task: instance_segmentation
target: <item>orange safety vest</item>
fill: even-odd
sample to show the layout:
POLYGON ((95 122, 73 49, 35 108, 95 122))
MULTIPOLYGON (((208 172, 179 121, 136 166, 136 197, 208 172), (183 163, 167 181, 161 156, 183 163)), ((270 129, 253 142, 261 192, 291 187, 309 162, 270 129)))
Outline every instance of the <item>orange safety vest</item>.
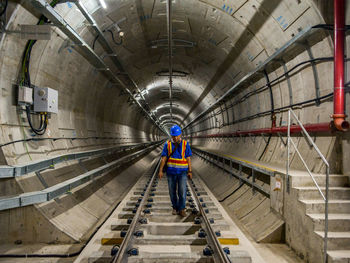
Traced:
MULTIPOLYGON (((172 157, 169 158, 167 164, 168 167, 185 169, 188 168, 188 163, 185 157, 185 152, 187 144, 187 141, 183 140, 182 141, 182 151, 181 155, 182 157, 181 159, 172 157)), ((167 143, 168 155, 169 157, 172 152, 172 145, 170 139, 167 143)))

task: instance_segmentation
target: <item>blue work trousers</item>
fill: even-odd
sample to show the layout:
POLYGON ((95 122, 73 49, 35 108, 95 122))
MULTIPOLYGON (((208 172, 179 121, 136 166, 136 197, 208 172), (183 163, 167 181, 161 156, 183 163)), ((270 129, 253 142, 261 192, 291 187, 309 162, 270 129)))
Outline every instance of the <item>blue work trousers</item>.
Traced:
POLYGON ((180 211, 184 209, 185 209, 186 201, 186 192, 187 176, 187 172, 186 172, 176 175, 167 174, 168 185, 170 198, 171 200, 173 209, 180 211))

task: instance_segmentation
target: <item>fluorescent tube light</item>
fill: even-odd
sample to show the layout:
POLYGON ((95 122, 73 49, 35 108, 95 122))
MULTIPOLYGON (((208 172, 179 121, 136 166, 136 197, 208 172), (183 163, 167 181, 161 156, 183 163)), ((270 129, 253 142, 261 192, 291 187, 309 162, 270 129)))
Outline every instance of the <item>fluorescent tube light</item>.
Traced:
POLYGON ((103 8, 106 9, 107 7, 105 1, 106 0, 99 0, 100 3, 103 8))

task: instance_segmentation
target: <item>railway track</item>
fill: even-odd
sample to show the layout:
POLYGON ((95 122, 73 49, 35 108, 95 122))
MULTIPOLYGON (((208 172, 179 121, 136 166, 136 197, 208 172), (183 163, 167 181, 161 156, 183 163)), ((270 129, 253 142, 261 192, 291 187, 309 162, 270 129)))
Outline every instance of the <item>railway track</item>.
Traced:
POLYGON ((75 263, 86 262, 92 263, 103 262, 113 263, 130 262, 180 262, 184 263, 191 262, 226 262, 245 263, 252 262, 250 256, 246 251, 237 249, 239 240, 232 231, 231 225, 221 213, 217 203, 213 202, 212 197, 200 179, 194 175, 193 180, 188 180, 187 185, 186 217, 171 214, 172 210, 166 178, 158 179, 159 160, 155 160, 150 168, 138 181, 118 207, 85 248, 81 255, 76 259, 75 263))

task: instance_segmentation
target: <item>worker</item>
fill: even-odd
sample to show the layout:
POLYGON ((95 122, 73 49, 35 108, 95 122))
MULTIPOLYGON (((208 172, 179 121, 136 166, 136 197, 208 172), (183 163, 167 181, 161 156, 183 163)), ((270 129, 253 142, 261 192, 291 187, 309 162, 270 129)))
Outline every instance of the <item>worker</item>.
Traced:
POLYGON ((178 214, 185 218, 186 214, 185 206, 186 202, 186 193, 187 177, 192 180, 192 175, 191 158, 192 154, 189 143, 181 138, 181 128, 177 125, 173 125, 170 130, 170 134, 173 140, 168 140, 165 144, 161 156, 162 157, 161 161, 159 173, 159 179, 163 178, 163 169, 165 166, 165 171, 167 175, 169 193, 173 209, 171 214, 175 215, 178 214))

